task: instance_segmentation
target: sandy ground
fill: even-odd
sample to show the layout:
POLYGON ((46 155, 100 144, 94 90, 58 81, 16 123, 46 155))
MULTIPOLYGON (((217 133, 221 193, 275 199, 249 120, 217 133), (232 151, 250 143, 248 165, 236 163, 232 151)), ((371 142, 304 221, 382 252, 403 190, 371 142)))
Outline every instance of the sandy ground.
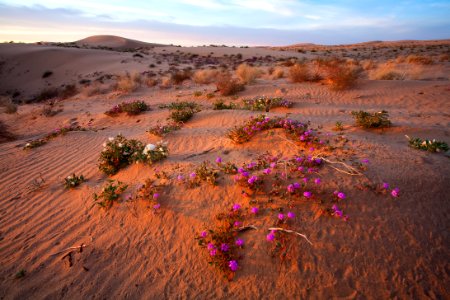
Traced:
MULTIPOLYGON (((342 92, 332 92, 325 85, 307 83, 293 84, 283 79, 275 80, 259 79, 239 94, 239 98, 279 95, 281 89, 285 98, 294 102, 293 109, 275 109, 268 114, 282 116, 289 112, 297 120, 311 121, 313 127, 323 126, 322 131, 337 135, 332 129, 337 121, 342 121, 345 127, 344 133, 356 158, 370 160, 365 175, 372 182, 386 181, 401 189, 401 198, 382 196, 356 188, 362 179, 338 174, 326 166, 322 177, 327 186, 345 191, 348 197, 342 205, 350 218, 349 222, 327 217, 315 218, 311 205, 305 202, 297 206, 295 226, 313 242, 313 247, 299 239, 300 252, 283 264, 269 256, 265 235, 277 214, 265 210, 256 230, 242 233, 246 242, 240 269, 232 282, 224 281, 207 262, 204 251, 198 247, 195 238, 212 221, 214 216, 241 199, 241 188, 232 184, 229 176, 221 177, 219 187, 203 186, 189 190, 174 183, 162 193, 160 213, 155 214, 143 203, 122 202, 106 212, 93 204, 92 194, 100 190, 107 178, 98 171, 97 162, 104 140, 119 133, 148 143, 160 140, 145 131, 168 116, 168 111, 157 106, 177 100, 197 101, 204 107, 181 130, 166 136, 170 153, 168 159, 154 166, 132 165, 111 177, 130 184, 129 193, 146 178, 155 174, 155 169, 175 174, 190 171, 204 160, 213 160, 220 155, 225 161, 248 162, 264 151, 292 155, 299 151, 279 136, 259 135, 247 144, 236 146, 224 135, 228 129, 258 113, 242 110, 213 111, 212 100, 192 95, 197 90, 214 91, 214 86, 187 82, 179 89, 141 88, 135 93, 118 97, 103 95, 88 97, 81 94, 61 102, 64 111, 50 118, 38 115, 42 104, 21 105, 16 114, 1 114, 0 118, 19 137, 16 141, 0 144, 0 299, 144 298, 149 299, 179 298, 254 299, 317 299, 340 298, 351 299, 420 298, 449 299, 449 219, 450 168, 449 159, 442 154, 432 154, 409 148, 404 135, 450 141, 450 86, 448 80, 406 81, 381 81, 362 79, 356 88, 342 92), (355 127, 350 111, 361 109, 372 111, 386 109, 395 126, 383 131, 368 131, 355 127), (29 152, 21 149, 27 140, 41 136, 57 127, 75 121, 85 126, 93 118, 92 126, 104 130, 69 133, 29 152), (153 109, 136 117, 123 116, 112 118, 102 114, 116 103, 136 99, 145 100, 153 109), (73 172, 85 175, 89 180, 75 190, 65 191, 61 181, 73 172), (73 251, 71 267, 61 251, 83 243, 87 245, 81 253, 73 251), (24 278, 16 279, 14 275, 22 269, 26 271, 24 278), (213 148, 208 154, 187 157, 213 148)), ((114 72, 146 69, 147 65, 131 58, 132 54, 98 50, 19 45, 1 45, 0 55, 8 67, 17 64, 10 72, 2 72, 2 89, 21 88, 32 94, 42 83, 41 73, 47 69, 53 69, 52 84, 57 85, 97 71, 114 72), (123 64, 119 60, 129 58, 131 63, 123 64), (17 56, 13 62, 8 58, 17 56)), ((264 49, 252 49, 281 56, 288 54, 264 49)), ((223 51, 252 51, 232 48, 223 51)))

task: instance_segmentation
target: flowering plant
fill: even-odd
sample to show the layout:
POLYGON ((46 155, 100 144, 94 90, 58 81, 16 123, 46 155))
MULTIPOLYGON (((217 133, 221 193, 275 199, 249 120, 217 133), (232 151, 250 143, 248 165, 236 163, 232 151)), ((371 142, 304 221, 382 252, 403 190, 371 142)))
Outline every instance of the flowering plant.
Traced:
POLYGON ((147 144, 142 151, 142 153, 139 159, 149 164, 153 164, 153 163, 164 159, 168 157, 168 149, 167 144, 163 142, 160 142, 155 145, 151 144, 147 144))
POLYGON ((71 131, 86 131, 89 129, 80 126, 78 125, 67 125, 62 127, 54 129, 53 131, 47 134, 42 138, 37 139, 33 140, 27 142, 23 149, 25 149, 23 150, 35 148, 41 146, 45 144, 52 139, 53 139, 61 135, 64 135, 71 131))
POLYGON ((371 113, 364 111, 359 110, 361 111, 352 111, 351 113, 355 119, 357 125, 360 126, 364 128, 382 128, 389 127, 391 126, 391 122, 388 118, 389 116, 387 111, 383 110, 379 112, 371 113))
POLYGON ((165 125, 158 124, 147 131, 148 132, 151 134, 158 136, 163 137, 170 133, 170 132, 175 131, 181 129, 181 127, 182 123, 171 122, 165 125))
POLYGON ((141 156, 144 149, 142 142, 133 139, 129 140, 120 134, 115 137, 110 137, 107 142, 103 144, 103 149, 100 155, 99 160, 99 169, 103 172, 108 175, 112 175, 118 172, 119 170, 140 159, 141 156))
POLYGON ((293 102, 284 99, 280 97, 271 98, 264 96, 260 97, 262 96, 251 99, 243 99, 243 101, 244 109, 256 111, 264 111, 268 112, 271 108, 279 107, 283 107, 290 108, 293 106, 293 102))
POLYGON ((434 139, 432 140, 425 139, 423 140, 419 138, 410 138, 409 136, 405 136, 408 138, 410 147, 415 148, 421 150, 432 152, 439 152, 443 151, 444 152, 449 150, 449 148, 448 144, 442 141, 438 141, 434 139))
POLYGON ((118 201, 119 198, 122 193, 126 190, 128 186, 120 181, 108 180, 108 183, 102 189, 101 193, 98 196, 95 192, 93 196, 94 197, 94 201, 100 206, 106 208, 110 208, 113 204, 113 202, 118 201))
POLYGON ((115 106, 109 110, 105 112, 106 115, 111 116, 116 116, 121 113, 127 113, 127 115, 137 115, 141 113, 142 112, 149 110, 151 108, 143 101, 136 100, 134 101, 129 101, 123 102, 115 106))
POLYGON ((85 181, 84 175, 76 176, 74 172, 73 174, 68 176, 64 179, 64 183, 65 187, 69 189, 74 188, 78 186, 83 182, 85 181))

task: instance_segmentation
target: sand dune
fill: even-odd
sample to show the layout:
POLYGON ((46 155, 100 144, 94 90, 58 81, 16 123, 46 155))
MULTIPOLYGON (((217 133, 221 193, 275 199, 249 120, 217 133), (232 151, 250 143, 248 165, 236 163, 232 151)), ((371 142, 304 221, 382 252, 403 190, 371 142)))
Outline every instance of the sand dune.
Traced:
POLYGON ((75 43, 80 46, 97 47, 101 46, 111 48, 117 50, 144 48, 159 46, 163 46, 164 45, 153 43, 148 43, 140 41, 124 38, 119 36, 107 35, 95 35, 97 36, 92 36, 76 41, 75 43))
MULTIPOLYGON (((99 191, 108 178, 98 171, 97 161, 105 140, 120 133, 152 144, 162 139, 145 132, 153 125, 165 121, 170 113, 158 106, 178 100, 198 102, 203 107, 183 128, 165 137, 170 153, 168 159, 151 167, 140 164, 130 165, 111 178, 130 184, 126 194, 135 192, 138 184, 162 169, 175 176, 180 173, 188 174, 204 160, 214 161, 217 156, 241 164, 251 161, 264 152, 286 156, 298 154, 299 150, 279 135, 260 134, 247 144, 235 145, 225 135, 228 129, 258 114, 247 110, 213 111, 212 104, 218 97, 207 99, 205 93, 214 93, 215 85, 198 85, 190 81, 169 89, 142 86, 131 94, 106 94, 87 96, 82 93, 60 102, 64 110, 50 118, 38 114, 44 104, 20 105, 17 114, 0 114, 0 119, 8 125, 19 140, 0 144, 0 299, 37 298, 154 298, 237 299, 420 298, 443 299, 449 297, 448 250, 450 163, 444 154, 432 154, 409 148, 404 135, 428 137, 449 141, 450 131, 449 80, 414 80, 394 81, 361 79, 356 88, 336 93, 319 83, 291 83, 284 79, 270 80, 262 77, 238 95, 238 99, 227 97, 226 101, 238 102, 243 98, 265 95, 274 96, 284 89, 284 97, 295 103, 292 109, 276 108, 268 116, 285 116, 288 112, 293 119, 311 121, 311 126, 336 138, 335 121, 343 121, 349 150, 355 153, 355 162, 370 159, 365 177, 374 182, 386 181, 401 188, 401 198, 385 197, 356 187, 367 181, 358 177, 342 175, 329 167, 320 174, 327 188, 344 190, 348 197, 342 205, 350 218, 349 222, 327 217, 316 218, 314 205, 305 200, 293 205, 298 216, 293 224, 313 242, 313 247, 299 238, 300 252, 283 263, 269 255, 265 229, 273 225, 278 210, 267 207, 254 223, 259 229, 241 234, 246 243, 240 269, 232 282, 225 281, 209 264, 195 237, 214 221, 214 215, 242 200, 242 188, 234 184, 230 176, 222 176, 217 187, 206 185, 188 190, 171 178, 171 185, 161 195, 161 211, 155 215, 147 203, 122 201, 106 211, 93 204, 92 194, 99 191), (395 127, 381 131, 364 130, 355 126, 350 111, 361 109, 371 111, 387 109, 395 127), (98 131, 71 132, 35 149, 27 151, 20 149, 27 141, 75 121, 85 127, 90 122, 98 131), (153 109, 137 116, 107 117, 104 112, 123 100, 145 100, 153 109), (85 175, 89 180, 75 190, 64 190, 62 180, 73 172, 85 175), (69 262, 64 249, 86 244, 82 252, 74 251, 69 262), (22 269, 27 272, 24 278, 16 279, 15 275, 22 269), (193 92, 203 90, 203 97, 194 97, 193 92), (209 150, 206 154, 191 156, 209 150)), ((20 88, 23 94, 31 94, 50 83, 55 86, 104 73, 143 71, 161 56, 135 60, 130 53, 29 45, 0 45, 0 56, 5 62, 1 75, 2 91, 20 88), (49 68, 55 74, 44 80, 40 75, 49 68)), ((215 49, 215 55, 247 51, 260 54, 268 52, 283 58, 290 54, 262 49, 215 49)), ((258 204, 267 205, 267 198, 261 197, 258 204)), ((167 47, 165 52, 174 53, 179 49, 167 47)), ((169 64, 165 62, 158 69, 167 69, 169 64)), ((201 48, 196 51, 207 53, 210 49, 201 48)), ((446 64, 440 67, 448 76, 446 64)))

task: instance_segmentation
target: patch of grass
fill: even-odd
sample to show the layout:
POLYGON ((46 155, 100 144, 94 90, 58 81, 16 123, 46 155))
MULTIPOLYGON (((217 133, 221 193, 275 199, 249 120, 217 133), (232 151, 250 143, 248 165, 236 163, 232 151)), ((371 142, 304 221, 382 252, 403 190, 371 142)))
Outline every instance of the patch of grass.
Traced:
POLYGON ((218 91, 221 95, 226 96, 234 95, 238 93, 239 92, 244 90, 244 85, 238 82, 238 80, 232 78, 231 74, 227 73, 223 73, 218 76, 216 81, 215 84, 218 91))
POLYGON ((219 99, 215 101, 213 105, 213 110, 227 110, 236 109, 237 107, 237 105, 231 102, 229 104, 225 104, 225 102, 221 99, 219 99))
POLYGON ((26 270, 24 269, 19 270, 17 273, 16 273, 14 277, 16 278, 14 279, 20 279, 25 277, 26 275, 26 270))
POLYGON ((101 192, 100 194, 94 193, 93 197, 95 202, 100 206, 108 209, 112 207, 113 203, 118 201, 122 193, 127 189, 128 185, 125 184, 119 181, 112 180, 108 180, 107 184, 103 187, 101 192))

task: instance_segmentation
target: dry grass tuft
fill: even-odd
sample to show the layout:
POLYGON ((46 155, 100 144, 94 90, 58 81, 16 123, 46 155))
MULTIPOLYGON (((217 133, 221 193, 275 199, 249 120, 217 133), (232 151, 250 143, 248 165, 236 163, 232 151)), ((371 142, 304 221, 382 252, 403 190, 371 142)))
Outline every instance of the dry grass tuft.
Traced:
POLYGON ((236 74, 242 84, 249 84, 254 82, 262 73, 263 72, 259 69, 255 67, 250 66, 246 64, 243 64, 239 65, 236 71, 236 74))
POLYGON ((17 112, 18 108, 18 106, 12 102, 11 98, 7 97, 0 97, 0 107, 4 107, 4 112, 8 114, 12 114, 17 112))
POLYGON ((8 129, 7 125, 3 123, 4 122, 0 120, 0 143, 2 143, 16 139, 15 138, 15 136, 11 133, 8 130, 8 129))
POLYGON ((434 62, 432 58, 419 55, 408 55, 410 56, 406 57, 406 62, 412 64, 426 65, 430 65, 434 63, 434 62))
POLYGON ((232 75, 229 73, 223 73, 218 76, 217 77, 215 84, 217 88, 217 89, 221 95, 226 96, 233 95, 241 91, 245 88, 243 84, 239 83, 238 80, 232 78, 232 75))
POLYGON ((271 74, 272 79, 279 79, 284 77, 284 69, 281 67, 278 67, 274 68, 274 69, 271 74))
POLYGON ((123 93, 131 93, 137 90, 141 84, 142 81, 141 76, 139 73, 135 73, 131 75, 127 73, 123 76, 118 77, 117 81, 115 84, 114 89, 123 93))
POLYGON ((198 84, 209 84, 215 81, 215 80, 219 73, 217 70, 199 70, 195 72, 193 76, 193 81, 198 84))
POLYGON ((322 62, 322 67, 325 73, 326 82, 328 83, 331 89, 337 91, 349 89, 355 86, 360 72, 359 68, 356 66, 348 65, 345 61, 338 59, 331 59, 322 62))
POLYGON ((289 72, 289 80, 294 83, 299 83, 304 82, 311 81, 312 77, 310 73, 309 69, 307 65, 303 63, 302 64, 298 63, 290 67, 289 72))

